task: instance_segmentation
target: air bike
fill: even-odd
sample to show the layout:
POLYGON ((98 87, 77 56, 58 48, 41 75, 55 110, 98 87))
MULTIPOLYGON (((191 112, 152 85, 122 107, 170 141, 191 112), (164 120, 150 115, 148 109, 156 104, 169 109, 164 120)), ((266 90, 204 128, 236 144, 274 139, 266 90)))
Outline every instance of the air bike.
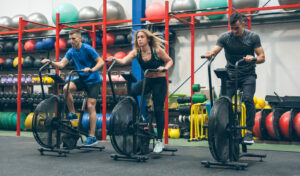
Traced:
MULTIPOLYGON (((138 162, 145 161, 150 158, 146 155, 151 153, 152 148, 150 148, 150 141, 153 140, 153 146, 155 145, 155 141, 156 137, 152 123, 152 118, 146 119, 142 116, 140 109, 141 109, 144 96, 145 86, 146 82, 144 78, 140 106, 133 97, 127 96, 118 102, 117 101, 115 93, 113 84, 111 78, 111 70, 115 64, 116 60, 113 60, 108 70, 108 75, 110 83, 114 101, 118 104, 113 108, 110 119, 110 130, 109 132, 112 146, 118 154, 112 154, 111 157, 115 160, 121 159, 126 160, 134 160, 138 162)), ((131 84, 137 81, 131 72, 121 72, 121 76, 126 80, 127 84, 127 92, 129 96, 131 89, 131 84)), ((172 153, 173 156, 177 149, 165 148, 164 147, 163 151, 172 153)), ((150 72, 158 72, 158 69, 149 69, 145 71, 144 76, 145 76, 150 72)))
MULTIPOLYGON (((78 125, 73 124, 70 120, 66 119, 66 105, 67 97, 60 96, 54 95, 45 95, 43 83, 42 78, 42 73, 45 69, 49 69, 50 61, 42 66, 39 70, 39 75, 42 94, 43 100, 36 107, 32 121, 32 129, 33 135, 38 144, 42 147, 38 149, 41 155, 44 155, 44 152, 51 152, 58 153, 59 156, 66 156, 71 149, 78 149, 103 150, 105 147, 87 146, 78 146, 77 142, 80 138, 83 142, 82 135, 87 137, 88 133, 83 130, 82 123, 82 117, 86 107, 87 101, 86 97, 82 103, 82 107, 80 111, 80 116, 78 121, 78 125)), ((59 84, 64 84, 65 82, 61 77, 56 74, 49 73, 48 76, 54 80, 54 87, 57 88, 59 84)), ((68 76, 66 96, 68 95, 69 88, 71 76, 73 73, 84 72, 80 70, 74 70, 69 72, 68 76)), ((57 92, 57 90, 53 92, 57 92)))
MULTIPOLYGON (((240 157, 258 157, 262 162, 262 158, 266 158, 266 154, 253 154, 247 153, 247 145, 241 142, 243 138, 242 133, 246 128, 245 124, 246 120, 245 105, 242 105, 243 94, 238 85, 238 74, 239 64, 246 61, 242 59, 236 62, 235 67, 235 88, 234 103, 232 103, 231 98, 225 97, 226 89, 226 80, 230 78, 226 69, 215 69, 216 76, 221 79, 221 94, 220 98, 213 103, 212 91, 211 70, 211 65, 215 58, 214 55, 210 60, 208 67, 209 86, 210 92, 210 98, 212 107, 208 121, 208 142, 210 151, 215 161, 204 161, 200 162, 206 167, 210 167, 212 165, 220 166, 229 167, 239 170, 248 167, 248 163, 239 162, 240 157), (242 147, 242 153, 240 153, 240 144, 242 147)), ((254 62, 257 60, 256 58, 252 61, 254 62)), ((202 55, 201 58, 205 58, 202 55)))

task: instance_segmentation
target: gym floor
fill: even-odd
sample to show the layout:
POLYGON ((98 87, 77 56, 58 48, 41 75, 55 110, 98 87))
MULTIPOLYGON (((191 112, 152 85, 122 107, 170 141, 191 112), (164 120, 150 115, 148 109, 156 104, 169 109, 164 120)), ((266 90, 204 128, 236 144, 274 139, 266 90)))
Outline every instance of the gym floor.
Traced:
POLYGON ((197 175, 213 175, 217 176, 232 175, 253 175, 257 176, 262 175, 267 176, 286 175, 293 176, 300 175, 299 165, 300 151, 300 147, 296 145, 262 144, 256 144, 251 147, 250 153, 263 153, 268 155, 262 163, 256 158, 243 158, 239 161, 249 163, 248 168, 240 171, 218 167, 206 168, 201 165, 201 161, 206 160, 212 160, 206 141, 189 143, 184 139, 170 139, 170 146, 178 149, 175 156, 171 156, 167 153, 163 153, 160 158, 156 159, 150 157, 148 161, 139 163, 134 161, 115 161, 109 157, 115 153, 109 141, 103 142, 99 142, 99 146, 104 145, 106 150, 100 151, 95 151, 73 150, 65 157, 59 157, 51 155, 41 156, 37 149, 40 148, 32 136, 30 132, 22 132, 21 137, 16 137, 14 132, 0 131, 0 138, 1 142, 0 149, 0 176, 14 176, 18 175, 29 176, 42 176, 40 175, 55 176, 61 175, 68 176, 86 175, 93 176, 106 175, 113 176, 152 175, 164 175, 179 176, 186 175, 190 176, 197 175))

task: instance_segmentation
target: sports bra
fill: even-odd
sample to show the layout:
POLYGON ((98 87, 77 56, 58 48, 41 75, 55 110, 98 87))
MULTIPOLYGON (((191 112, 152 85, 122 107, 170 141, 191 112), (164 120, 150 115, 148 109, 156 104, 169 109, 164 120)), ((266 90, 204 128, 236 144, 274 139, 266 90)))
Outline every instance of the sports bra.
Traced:
POLYGON ((151 53, 151 59, 148 61, 144 61, 141 54, 141 50, 137 50, 137 59, 140 65, 143 70, 144 71, 148 69, 156 69, 160 66, 163 66, 164 65, 164 61, 160 59, 157 55, 156 50, 153 51, 152 47, 150 47, 151 53))

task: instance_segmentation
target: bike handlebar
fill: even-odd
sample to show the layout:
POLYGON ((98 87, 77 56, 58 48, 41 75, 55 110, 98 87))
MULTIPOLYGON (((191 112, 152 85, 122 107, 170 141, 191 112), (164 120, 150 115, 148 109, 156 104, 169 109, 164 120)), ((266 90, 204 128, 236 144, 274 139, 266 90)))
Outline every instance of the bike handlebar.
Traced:
POLYGON ((165 72, 168 70, 166 69, 162 69, 164 70, 160 71, 157 69, 147 69, 146 71, 145 69, 144 76, 145 76, 150 72, 165 72))
MULTIPOLYGON (((238 60, 235 64, 235 69, 237 69, 240 63, 245 62, 245 60, 243 59, 238 60)), ((255 56, 252 60, 253 63, 254 61, 254 64, 257 60, 257 59, 255 56)))
MULTIPOLYGON (((110 72, 112 68, 113 68, 116 63, 116 61, 117 60, 113 59, 111 64, 107 71, 108 72, 110 72)), ((106 62, 108 62, 107 59, 106 62)))
POLYGON ((40 66, 39 73, 40 73, 48 66, 52 63, 50 62, 45 63, 41 68, 40 66))

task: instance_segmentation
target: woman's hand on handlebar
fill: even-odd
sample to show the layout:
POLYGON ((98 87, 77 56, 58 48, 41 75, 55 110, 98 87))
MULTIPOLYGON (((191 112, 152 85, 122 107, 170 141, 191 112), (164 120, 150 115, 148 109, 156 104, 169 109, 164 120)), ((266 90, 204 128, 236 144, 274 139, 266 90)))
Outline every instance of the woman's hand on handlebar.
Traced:
POLYGON ((105 61, 107 62, 111 62, 116 59, 112 56, 108 56, 110 57, 107 57, 105 61))
POLYGON ((166 72, 168 69, 165 67, 161 66, 157 68, 158 72, 166 72))
POLYGON ((255 57, 251 55, 248 55, 242 58, 248 63, 250 63, 257 60, 256 59, 255 57))

